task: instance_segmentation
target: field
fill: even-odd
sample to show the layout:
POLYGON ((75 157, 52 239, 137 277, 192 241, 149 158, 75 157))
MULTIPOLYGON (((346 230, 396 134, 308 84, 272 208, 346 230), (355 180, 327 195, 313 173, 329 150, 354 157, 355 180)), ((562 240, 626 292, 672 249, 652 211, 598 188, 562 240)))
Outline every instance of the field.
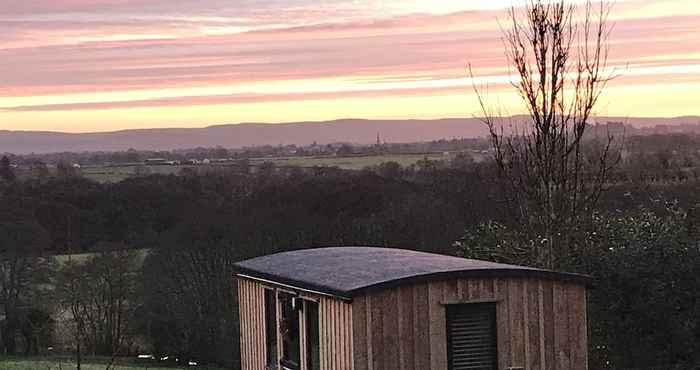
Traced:
MULTIPOLYGON (((75 369, 75 363, 71 360, 62 358, 60 359, 12 357, 13 358, 0 357, 0 370, 66 370, 75 369)), ((111 369, 115 370, 172 370, 183 369, 183 367, 162 367, 156 362, 151 364, 147 363, 133 363, 129 364, 129 360, 125 362, 120 362, 111 369)), ((81 367, 84 370, 106 370, 106 362, 98 360, 85 360, 81 367)), ((221 369, 203 366, 190 366, 189 369, 212 370, 219 370, 221 369)))
MULTIPOLYGON (((425 158, 432 160, 440 160, 445 159, 445 155, 438 153, 428 153, 424 154, 400 154, 357 156, 340 157, 334 156, 302 157, 282 157, 254 158, 250 159, 250 166, 256 167, 268 162, 281 167, 297 167, 308 168, 317 166, 322 167, 337 167, 348 170, 359 170, 369 166, 373 166, 388 162, 396 162, 403 166, 409 166, 425 158)), ((195 169, 213 169, 226 165, 224 164, 200 165, 196 166, 190 165, 152 165, 130 164, 131 165, 97 166, 84 166, 81 170, 82 175, 99 182, 117 182, 133 176, 140 172, 144 174, 177 174, 184 169, 188 168, 195 169)))
POLYGON ((269 158, 259 158, 251 160, 251 164, 270 162, 278 166, 287 166, 310 167, 318 166, 323 167, 337 167, 350 170, 359 170, 369 166, 373 166, 388 162, 396 162, 403 166, 409 166, 427 157, 429 160, 439 160, 444 159, 443 154, 430 153, 425 154, 404 154, 382 155, 359 156, 339 157, 334 156, 316 157, 291 157, 269 158))
POLYGON ((81 174, 87 178, 89 178, 99 182, 111 183, 118 182, 133 176, 137 175, 138 171, 143 171, 144 174, 162 174, 166 175, 171 174, 176 174, 184 168, 193 167, 188 165, 169 166, 167 165, 135 165, 101 166, 86 166, 81 169, 81 174))

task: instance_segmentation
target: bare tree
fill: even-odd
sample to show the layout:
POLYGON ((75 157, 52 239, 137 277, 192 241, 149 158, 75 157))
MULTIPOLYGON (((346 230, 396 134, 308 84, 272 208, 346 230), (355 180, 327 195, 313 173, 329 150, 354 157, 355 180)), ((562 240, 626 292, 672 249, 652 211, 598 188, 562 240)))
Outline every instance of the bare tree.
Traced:
POLYGON ((72 320, 75 326, 73 329, 73 338, 75 342, 75 352, 76 370, 81 370, 82 366, 83 343, 86 331, 86 308, 83 303, 86 299, 87 294, 83 286, 83 280, 81 266, 77 263, 73 261, 69 261, 63 267, 57 281, 57 291, 60 302, 69 312, 72 320))
POLYGON ((17 347, 16 338, 24 321, 23 314, 30 305, 39 301, 38 297, 44 293, 43 288, 50 279, 51 259, 42 257, 42 253, 49 244, 49 234, 33 217, 34 205, 22 198, 0 196, 0 311, 4 316, 4 320, 0 320, 0 338, 2 342, 1 348, 8 354, 15 354, 17 347))
POLYGON ((139 272, 137 252, 131 251, 113 251, 95 254, 85 261, 66 263, 60 271, 57 288, 63 306, 70 311, 70 315, 75 327, 76 360, 79 366, 82 353, 85 352, 94 355, 108 355, 110 359, 106 366, 107 370, 112 369, 118 356, 123 355, 125 348, 129 346, 130 331, 136 308, 135 287, 139 272))
POLYGON ((570 249, 572 230, 591 213, 602 191, 611 168, 617 162, 613 136, 606 134, 604 140, 585 142, 594 108, 607 84, 615 76, 608 67, 609 36, 611 28, 608 21, 610 7, 601 2, 599 6, 589 1, 580 9, 566 1, 531 0, 524 8, 511 8, 509 14, 510 26, 503 31, 507 59, 517 77, 512 83, 529 113, 526 124, 511 122, 508 128, 503 115, 492 113, 501 110, 488 106, 481 89, 475 88, 490 134, 496 164, 509 210, 530 240, 520 251, 528 261, 536 265, 551 268, 559 267, 570 249))

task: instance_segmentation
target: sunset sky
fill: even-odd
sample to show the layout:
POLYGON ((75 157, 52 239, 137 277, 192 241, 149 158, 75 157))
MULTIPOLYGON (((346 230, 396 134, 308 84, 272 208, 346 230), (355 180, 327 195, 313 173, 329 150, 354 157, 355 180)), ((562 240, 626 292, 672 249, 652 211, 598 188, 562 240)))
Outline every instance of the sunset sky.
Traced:
MULTIPOLYGON (((490 84, 489 97, 512 114, 523 112, 510 87, 499 24, 506 20, 505 8, 519 0, 329 0, 25 0, 4 2, 0 14, 0 130, 52 130, 76 132, 158 127, 194 127, 237 122, 280 122, 345 118, 414 118, 469 117, 479 113, 465 66, 471 62, 480 84, 490 84)), ((611 84, 597 110, 598 115, 665 117, 700 114, 700 0, 617 0, 611 17, 615 24, 611 47, 611 64, 618 67, 622 75, 611 84)))

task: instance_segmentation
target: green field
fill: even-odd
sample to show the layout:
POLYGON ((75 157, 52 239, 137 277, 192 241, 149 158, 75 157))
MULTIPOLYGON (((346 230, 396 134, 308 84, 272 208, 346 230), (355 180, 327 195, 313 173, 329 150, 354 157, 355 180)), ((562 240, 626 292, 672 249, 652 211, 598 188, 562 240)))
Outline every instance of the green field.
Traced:
MULTIPOLYGON (((69 254, 55 255, 54 258, 56 262, 60 265, 64 265, 68 262, 83 263, 87 261, 90 258, 96 255, 95 253, 81 253, 79 254, 69 254)), ((137 254, 135 257, 137 262, 141 264, 146 258, 150 252, 150 249, 131 249, 129 250, 137 254)))
MULTIPOLYGON (((28 358, 17 357, 9 358, 0 357, 0 370, 68 370, 76 368, 75 363, 68 359, 28 358)), ((184 367, 160 367, 158 363, 154 361, 152 364, 146 363, 138 363, 128 364, 124 362, 120 362, 110 369, 117 370, 170 370, 183 369, 184 367)), ((86 360, 81 367, 84 370, 106 370, 106 362, 97 360, 86 360)), ((191 369, 210 370, 221 370, 217 368, 202 366, 194 367, 185 367, 191 369)))
POLYGON ((145 173, 143 174, 176 174, 184 168, 193 167, 181 165, 177 166, 159 165, 121 165, 119 166, 86 166, 81 169, 81 174, 87 178, 100 182, 118 182, 136 175, 142 169, 145 173))
POLYGON ((359 170, 369 166, 373 166, 388 162, 396 162, 403 166, 409 166, 425 158, 432 160, 439 160, 444 159, 443 154, 428 153, 426 154, 404 154, 382 155, 357 156, 339 157, 334 156, 316 157, 290 157, 268 158, 259 158, 250 160, 252 164, 270 162, 278 166, 287 166, 310 167, 318 166, 323 167, 338 167, 342 169, 353 170, 359 170))
MULTIPOLYGON (((303 157, 282 157, 254 158, 250 159, 250 165, 254 167, 268 162, 281 167, 300 167, 304 168, 317 167, 336 167, 348 170, 359 170, 366 167, 375 166, 387 162, 396 162, 403 166, 409 166, 425 158, 432 160, 442 160, 446 157, 439 153, 428 153, 424 154, 399 154, 356 156, 341 157, 333 156, 303 157)), ((140 171, 144 174, 177 174, 185 168, 190 168, 196 170, 212 170, 227 165, 223 164, 200 165, 196 166, 190 165, 151 165, 129 164, 131 165, 85 166, 80 170, 83 176, 99 182, 117 182, 136 175, 140 171)))

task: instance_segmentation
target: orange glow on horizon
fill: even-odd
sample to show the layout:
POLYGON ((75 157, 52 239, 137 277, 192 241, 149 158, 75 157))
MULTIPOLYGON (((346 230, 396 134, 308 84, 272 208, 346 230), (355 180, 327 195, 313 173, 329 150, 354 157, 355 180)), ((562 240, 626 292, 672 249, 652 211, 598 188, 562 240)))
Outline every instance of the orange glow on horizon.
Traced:
MULTIPOLYGON (((358 2, 331 1, 321 7, 309 0, 290 0, 290 8, 264 8, 221 9, 217 15, 201 4, 218 0, 186 1, 160 9, 143 0, 72 0, 61 7, 48 0, 38 0, 31 5, 19 4, 0 11, 0 20, 10 23, 6 41, 0 47, 3 88, 0 92, 0 129, 82 132, 159 127, 198 127, 221 123, 315 121, 343 118, 434 118, 479 116, 479 111, 471 85, 490 85, 489 101, 502 105, 511 114, 523 113, 521 105, 511 88, 497 21, 505 16, 502 7, 512 3, 495 1, 486 9, 471 1, 438 5, 429 0, 358 2), (466 63, 475 66, 476 82, 467 77, 466 63)), ((700 5, 691 0, 629 0, 616 3, 613 12, 615 27, 611 47, 611 63, 621 71, 621 77, 612 82, 597 110, 599 116, 668 117, 700 114, 700 30, 696 26, 700 5)))

